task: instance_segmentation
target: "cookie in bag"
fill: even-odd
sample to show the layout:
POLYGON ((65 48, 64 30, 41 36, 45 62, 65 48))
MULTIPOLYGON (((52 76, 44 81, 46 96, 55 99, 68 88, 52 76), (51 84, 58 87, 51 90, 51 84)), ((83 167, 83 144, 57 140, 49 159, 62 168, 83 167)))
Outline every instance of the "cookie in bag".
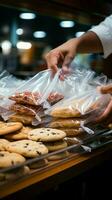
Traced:
POLYGON ((60 130, 63 130, 66 134, 67 137, 71 137, 80 136, 83 134, 84 134, 84 130, 83 129, 79 127, 80 128, 60 128, 60 130))
POLYGON ((65 97, 61 94, 57 92, 51 92, 48 97, 47 100, 50 104, 51 105, 53 105, 64 98, 65 97))
POLYGON ((34 105, 25 105, 14 103, 16 104, 14 104, 10 106, 10 110, 16 112, 18 114, 26 114, 31 116, 35 116, 37 112, 38 112, 42 111, 40 112, 44 111, 42 107, 43 106, 38 105, 32 106, 34 105))
POLYGON ((72 127, 76 128, 79 128, 81 123, 81 121, 79 119, 71 118, 66 119, 68 118, 64 119, 56 119, 52 121, 48 124, 48 127, 53 128, 74 128, 72 127))
POLYGON ((75 108, 69 108, 69 105, 67 109, 67 107, 62 107, 64 106, 60 107, 57 107, 52 109, 49 114, 53 117, 60 118, 65 118, 80 117, 81 115, 81 113, 75 108))
POLYGON ((34 116, 21 114, 13 114, 15 115, 11 115, 8 120, 8 122, 20 122, 26 125, 31 125, 33 120, 34 120, 34 116))
POLYGON ((16 101, 16 103, 20 104, 24 104, 27 105, 25 104, 32 105, 38 105, 38 100, 39 100, 41 96, 39 92, 32 92, 26 91, 24 92, 20 92, 19 94, 19 92, 9 97, 9 99, 14 100, 12 101, 16 101))

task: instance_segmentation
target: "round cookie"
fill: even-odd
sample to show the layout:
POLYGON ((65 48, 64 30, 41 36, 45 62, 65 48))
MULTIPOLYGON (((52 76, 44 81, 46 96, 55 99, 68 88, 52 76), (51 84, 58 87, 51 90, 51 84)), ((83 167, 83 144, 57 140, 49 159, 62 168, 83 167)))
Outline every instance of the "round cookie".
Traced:
POLYGON ((30 168, 28 166, 24 166, 22 167, 17 170, 17 169, 12 171, 12 172, 7 173, 9 172, 5 173, 5 179, 8 180, 13 180, 14 178, 14 180, 21 177, 26 175, 30 173, 30 168))
POLYGON ((63 130, 66 134, 67 137, 73 137, 82 135, 84 132, 85 131, 81 128, 60 128, 60 130, 63 130))
POLYGON ((3 168, 12 166, 25 162, 25 158, 19 154, 15 153, 11 153, 6 151, 0 151, 0 168, 3 168))
POLYGON ((59 141, 53 142, 49 142, 45 143, 46 147, 47 147, 49 152, 56 151, 67 147, 67 142, 65 141, 61 140, 59 141))
POLYGON ((76 145, 80 144, 80 140, 75 137, 65 137, 64 139, 67 143, 68 146, 75 145, 76 143, 76 145))
POLYGON ((32 128, 28 127, 21 127, 23 128, 19 130, 13 133, 12 133, 5 135, 5 138, 11 140, 15 140, 28 139, 28 132, 32 130, 32 128))
POLYGON ((29 140, 19 140, 21 141, 10 142, 7 148, 7 150, 11 152, 15 152, 20 154, 26 157, 36 157, 40 155, 48 153, 48 149, 47 148, 42 142, 38 142, 29 140))
POLYGON ((10 133, 11 133, 18 130, 22 128, 23 124, 19 122, 10 122, 6 123, 0 124, 0 135, 4 135, 10 133))
POLYGON ((43 159, 36 161, 30 164, 29 165, 29 166, 31 169, 35 169, 38 168, 36 169, 43 167, 44 167, 48 164, 48 160, 46 159, 43 159))
POLYGON ((28 138, 35 141, 40 141, 44 142, 57 141, 63 139, 65 136, 66 138, 66 133, 64 131, 56 129, 48 128, 36 128, 38 129, 31 130, 28 134, 28 138))
POLYGON ((26 115, 20 114, 22 115, 18 114, 15 114, 11 116, 10 117, 8 121, 11 122, 20 122, 26 125, 31 125, 34 118, 34 116, 26 115))
POLYGON ((0 151, 6 150, 6 148, 9 143, 9 141, 5 139, 0 139, 0 151))
POLYGON ((53 155, 49 156, 48 159, 49 161, 53 161, 63 159, 67 157, 68 155, 69 157, 69 152, 67 151, 66 151, 53 155))
POLYGON ((2 182, 12 180, 14 180, 21 177, 22 176, 26 175, 30 173, 30 168, 27 166, 22 166, 24 167, 13 169, 13 170, 9 172, 9 171, 2 173, 0 173, 0 181, 2 182))

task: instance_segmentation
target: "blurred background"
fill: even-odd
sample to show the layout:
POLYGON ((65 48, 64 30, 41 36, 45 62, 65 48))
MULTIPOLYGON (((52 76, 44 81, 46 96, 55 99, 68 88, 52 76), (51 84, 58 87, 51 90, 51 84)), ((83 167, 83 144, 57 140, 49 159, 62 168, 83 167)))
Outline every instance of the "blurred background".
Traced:
MULTIPOLYGON (((6 70, 18 77, 24 79, 35 74, 40 71, 46 68, 45 62, 44 58, 47 52, 53 48, 61 44, 67 40, 74 37, 78 37, 104 19, 111 12, 106 12, 106 6, 104 10, 103 7, 107 1, 99 1, 100 4, 96 5, 102 5, 102 10, 96 10, 96 14, 94 11, 93 6, 88 4, 88 1, 81 1, 84 3, 79 5, 78 1, 72 1, 68 2, 62 1, 45 1, 42 2, 33 0, 32 3, 25 3, 25 1, 21 1, 24 3, 19 5, 13 1, 0 1, 0 65, 0 71, 6 70), (88 13, 93 9, 92 14, 88 13), (46 7, 45 13, 43 7, 46 7), (44 2, 43 6, 40 4, 44 2), (82 6, 86 4, 86 7, 82 6), (80 10, 84 8, 84 11, 80 10), (91 8, 90 11, 87 9, 91 8), (52 4, 48 3, 52 2, 52 4), (73 9, 73 5, 75 6, 73 9), (51 7, 48 6, 51 5, 51 7)), ((98 73, 105 73, 108 77, 112 77, 112 56, 109 56, 108 59, 103 60, 103 55, 97 54, 80 54, 76 56, 75 61, 80 67, 90 68, 94 70, 98 73)), ((95 7, 96 1, 93 1, 95 7)))

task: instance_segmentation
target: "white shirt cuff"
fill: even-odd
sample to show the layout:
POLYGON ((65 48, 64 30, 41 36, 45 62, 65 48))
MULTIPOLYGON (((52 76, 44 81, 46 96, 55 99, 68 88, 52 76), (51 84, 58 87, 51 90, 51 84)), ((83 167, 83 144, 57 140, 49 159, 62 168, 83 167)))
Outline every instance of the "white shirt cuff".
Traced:
POLYGON ((112 22, 112 20, 110 25, 110 23, 106 23, 106 19, 105 21, 89 30, 90 31, 94 31, 92 32, 96 33, 99 38, 101 42, 103 47, 104 57, 105 58, 109 56, 112 52, 112 24, 111 26, 112 22))

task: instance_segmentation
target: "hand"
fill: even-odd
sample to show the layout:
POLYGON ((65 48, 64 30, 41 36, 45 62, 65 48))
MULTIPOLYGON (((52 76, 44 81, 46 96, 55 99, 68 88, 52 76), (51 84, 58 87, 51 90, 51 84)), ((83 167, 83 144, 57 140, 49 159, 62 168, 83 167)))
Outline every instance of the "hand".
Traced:
POLYGON ((112 94, 112 84, 108 84, 110 85, 102 86, 100 89, 101 93, 105 94, 109 93, 112 94))
MULTIPOLYGON (((99 121, 104 120, 106 121, 103 123, 108 124, 111 122, 112 122, 112 98, 111 96, 110 101, 107 106, 105 110, 101 116, 100 115, 99 121)), ((104 94, 112 94, 112 84, 108 84, 110 85, 102 86, 100 89, 101 93, 104 94)))
POLYGON ((76 52, 77 45, 78 43, 78 39, 76 38, 72 39, 71 39, 66 42, 58 47, 50 51, 45 57, 45 58, 48 68, 52 69, 53 73, 53 75, 57 72, 59 64, 60 65, 62 66, 62 73, 60 78, 63 79, 64 79, 64 78, 63 74, 67 74, 69 72, 69 68, 70 64, 75 56, 76 52))

